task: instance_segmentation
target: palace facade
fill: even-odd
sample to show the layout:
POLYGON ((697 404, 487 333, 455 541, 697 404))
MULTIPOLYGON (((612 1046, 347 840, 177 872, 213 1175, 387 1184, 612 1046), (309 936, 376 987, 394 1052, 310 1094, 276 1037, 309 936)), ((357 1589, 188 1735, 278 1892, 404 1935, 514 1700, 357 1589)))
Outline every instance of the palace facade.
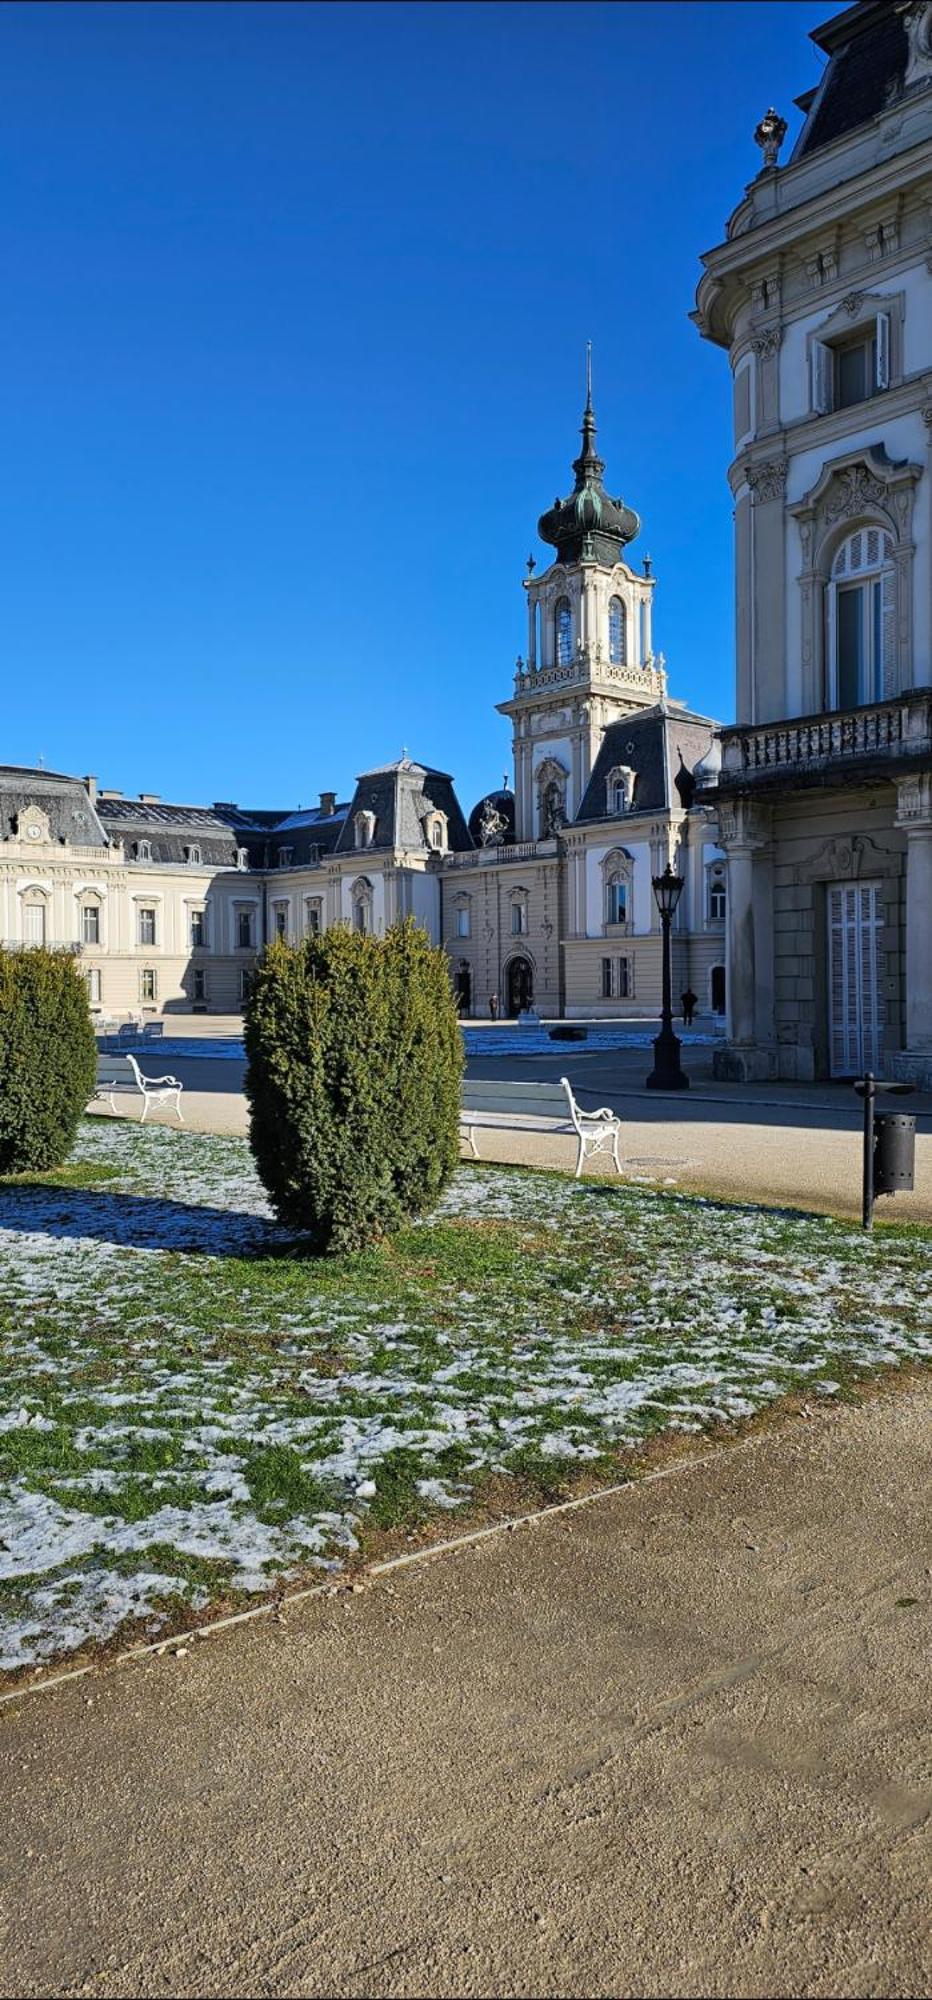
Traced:
POLYGON ((727 223, 725 241, 705 256, 694 318, 704 336, 727 351, 733 376, 734 443, 729 478, 734 499, 737 621, 737 725, 723 731, 721 774, 703 794, 718 814, 729 884, 729 1040, 716 1054, 719 1072, 732 1078, 853 1076, 873 1068, 932 1086, 932 6, 924 0, 857 0, 813 34, 827 61, 820 84, 798 100, 805 122, 787 163, 777 164, 786 122, 771 110, 755 132, 765 162, 727 223))
POLYGON ((299 811, 171 804, 148 792, 132 799, 88 779, 0 766, 0 935, 8 944, 63 944, 79 951, 94 1012, 110 1017, 239 1011, 258 951, 276 934, 292 940, 341 922, 375 933, 409 913, 445 948, 463 1014, 652 1015, 660 1009, 661 946, 651 881, 671 860, 685 881, 674 929, 674 992, 693 989, 701 1009, 724 1011, 725 864, 710 808, 696 804, 697 784, 714 772, 715 723, 668 697, 663 659, 653 651, 651 564, 634 569, 625 553, 641 526, 635 513, 606 489, 589 394, 571 493, 541 516, 538 532, 553 554, 541 572, 527 564, 527 654, 518 659, 512 692, 499 706, 513 726, 514 783, 482 798, 465 817, 449 775, 406 757, 358 776, 350 798, 324 791, 316 808, 299 811))

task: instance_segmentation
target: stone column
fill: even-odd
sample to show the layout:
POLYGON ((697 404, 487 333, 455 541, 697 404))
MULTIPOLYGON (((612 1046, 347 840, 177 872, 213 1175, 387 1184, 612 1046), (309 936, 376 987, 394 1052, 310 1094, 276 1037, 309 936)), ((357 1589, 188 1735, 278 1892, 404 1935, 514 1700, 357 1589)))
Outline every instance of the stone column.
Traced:
POLYGON ((905 1044, 907 1053, 926 1057, 932 1071, 932 775, 926 773, 899 782, 897 824, 906 829, 907 847, 906 888, 905 1044))
POLYGON ((772 903, 768 891, 770 867, 768 818, 761 809, 745 801, 738 801, 720 814, 721 842, 728 859, 728 931, 727 976, 728 1038, 727 1047, 715 1053, 715 1074, 740 1082, 771 1075, 773 1071, 772 1033, 773 989, 771 957, 772 903))

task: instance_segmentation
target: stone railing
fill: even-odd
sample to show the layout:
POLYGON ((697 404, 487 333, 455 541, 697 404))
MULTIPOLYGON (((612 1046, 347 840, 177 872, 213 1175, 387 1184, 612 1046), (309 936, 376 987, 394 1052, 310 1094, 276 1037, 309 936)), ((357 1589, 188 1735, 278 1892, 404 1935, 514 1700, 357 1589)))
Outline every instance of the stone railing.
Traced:
POLYGON ((660 699, 665 692, 666 680, 663 654, 652 655, 642 664, 614 664, 581 648, 570 663, 546 667, 533 665, 519 658, 514 683, 515 695, 575 686, 586 686, 593 680, 630 689, 649 703, 660 699))
POLYGON ((833 765, 876 760, 885 762, 932 752, 932 689, 925 688, 909 691, 895 700, 856 709, 822 714, 751 728, 735 728, 722 731, 723 758, 720 784, 725 787, 737 780, 745 784, 785 775, 790 778, 814 774, 833 765))
POLYGON ((493 844, 470 851, 448 853, 445 858, 445 866, 455 868, 469 868, 548 857, 556 853, 556 839, 547 839, 539 842, 533 841, 509 845, 493 844))

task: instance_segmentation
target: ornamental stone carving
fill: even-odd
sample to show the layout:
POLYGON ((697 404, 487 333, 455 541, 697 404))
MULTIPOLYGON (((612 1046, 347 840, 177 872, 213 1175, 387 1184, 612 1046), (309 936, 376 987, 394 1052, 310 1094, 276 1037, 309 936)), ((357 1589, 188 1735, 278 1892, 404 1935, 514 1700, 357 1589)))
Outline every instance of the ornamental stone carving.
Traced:
POLYGON ((932 83, 932 7, 927 0, 917 0, 917 4, 910 6, 904 16, 908 47, 908 58, 904 81, 906 87, 932 83))
POLYGON ((777 353, 782 343, 783 335, 783 330, 782 326, 778 325, 761 330, 752 337, 751 345, 754 353, 759 359, 769 358, 777 353))
POLYGON ((850 292, 844 296, 841 302, 842 309, 852 318, 856 317, 860 312, 864 303, 865 295, 864 291, 854 291, 850 292))
POLYGON ((826 500, 823 511, 827 525, 862 513, 869 507, 883 504, 887 497, 886 489, 877 478, 862 465, 850 467, 836 476, 832 493, 826 500))
POLYGON ((870 836, 857 834, 849 838, 837 838, 826 841, 807 859, 799 864, 794 872, 794 884, 801 886, 821 881, 830 882, 856 881, 864 876, 895 876, 901 872, 902 857, 899 852, 883 846, 870 836))
POLYGON ((763 153, 763 171, 777 166, 779 152, 787 132, 787 122, 773 107, 769 107, 755 129, 754 140, 763 153))
POLYGON ((784 498, 786 482, 789 462, 787 458, 781 457, 748 467, 747 476, 748 484, 757 503, 764 503, 784 498))

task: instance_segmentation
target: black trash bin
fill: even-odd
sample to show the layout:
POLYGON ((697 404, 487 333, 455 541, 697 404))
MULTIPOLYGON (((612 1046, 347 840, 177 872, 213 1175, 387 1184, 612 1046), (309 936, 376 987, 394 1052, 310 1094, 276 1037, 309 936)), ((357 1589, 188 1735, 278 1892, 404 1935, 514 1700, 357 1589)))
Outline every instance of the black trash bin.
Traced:
POLYGON ((875 1196, 913 1190, 914 1184, 916 1120, 915 1115, 895 1114, 875 1115, 874 1126, 875 1143, 873 1167, 873 1187, 875 1196))

